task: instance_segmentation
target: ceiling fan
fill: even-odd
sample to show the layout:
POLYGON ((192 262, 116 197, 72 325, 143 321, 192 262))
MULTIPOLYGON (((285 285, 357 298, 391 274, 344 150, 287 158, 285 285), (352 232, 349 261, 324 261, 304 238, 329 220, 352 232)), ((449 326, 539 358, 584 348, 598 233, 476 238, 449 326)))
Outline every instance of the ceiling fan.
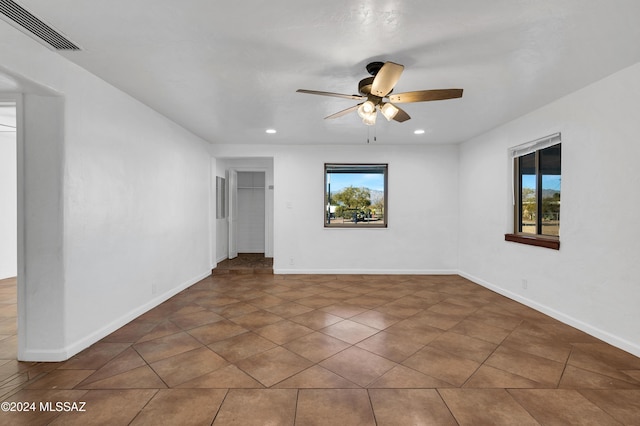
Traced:
POLYGON ((366 125, 375 125, 378 109, 388 121, 394 120, 400 122, 408 121, 411 117, 404 111, 394 104, 452 99, 462 97, 463 89, 445 89, 412 91, 396 94, 391 94, 403 71, 405 66, 392 62, 371 62, 365 67, 371 76, 360 81, 358 87, 359 95, 351 95, 321 91, 298 89, 297 92, 318 95, 343 98, 364 101, 356 105, 328 116, 324 119, 332 119, 340 117, 356 110, 366 125))

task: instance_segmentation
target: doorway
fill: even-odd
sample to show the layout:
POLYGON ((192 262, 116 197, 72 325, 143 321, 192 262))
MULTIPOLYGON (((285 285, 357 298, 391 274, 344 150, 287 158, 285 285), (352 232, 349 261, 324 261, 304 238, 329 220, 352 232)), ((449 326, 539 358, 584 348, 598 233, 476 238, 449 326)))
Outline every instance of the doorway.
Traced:
POLYGON ((0 359, 4 360, 8 359, 12 360, 16 359, 17 349, 17 294, 18 244, 17 240, 18 234, 17 202, 18 198, 17 179, 17 134, 16 101, 0 100, 0 336, 0 359))
POLYGON ((274 224, 274 188, 273 157, 242 157, 224 158, 215 158, 216 176, 225 177, 226 189, 226 218, 216 220, 216 268, 225 260, 235 259, 239 252, 250 253, 259 253, 266 258, 273 259, 274 255, 274 238, 273 234, 274 224))
POLYGON ((257 171, 239 171, 237 174, 237 226, 236 245, 238 253, 265 253, 265 172, 257 171))
POLYGON ((267 183, 267 171, 242 171, 235 169, 229 169, 227 173, 229 187, 228 242, 228 258, 219 263, 214 274, 233 273, 251 273, 255 274, 266 273, 273 273, 273 260, 271 256, 268 257, 268 205, 267 188, 271 187, 267 183))

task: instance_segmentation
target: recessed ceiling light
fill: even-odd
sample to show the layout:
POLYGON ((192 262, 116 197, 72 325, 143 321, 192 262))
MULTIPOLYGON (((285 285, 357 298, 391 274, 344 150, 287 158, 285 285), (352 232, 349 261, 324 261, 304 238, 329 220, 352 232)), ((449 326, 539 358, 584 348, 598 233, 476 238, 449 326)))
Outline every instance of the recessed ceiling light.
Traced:
POLYGON ((418 135, 426 133, 425 132, 425 130, 419 129, 418 129, 414 131, 414 134, 418 135))
POLYGON ((268 129, 267 128, 266 133, 271 134, 275 134, 277 131, 274 129, 268 129))

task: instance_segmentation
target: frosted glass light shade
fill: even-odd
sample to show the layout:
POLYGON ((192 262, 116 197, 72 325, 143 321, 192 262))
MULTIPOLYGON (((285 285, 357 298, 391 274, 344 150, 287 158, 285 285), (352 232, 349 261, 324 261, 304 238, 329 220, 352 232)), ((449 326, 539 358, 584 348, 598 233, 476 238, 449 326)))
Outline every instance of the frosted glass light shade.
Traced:
POLYGON ((388 121, 390 121, 395 117, 398 112, 399 111, 397 107, 396 107, 390 103, 384 103, 381 108, 381 112, 385 117, 388 121))
POLYGON ((377 112, 374 108, 374 111, 367 114, 363 117, 363 123, 367 125, 374 125, 376 121, 377 116, 377 112))
POLYGON ((372 113, 375 112, 375 105, 374 103, 370 101, 366 101, 359 106, 357 111, 360 117, 364 119, 367 115, 372 113))

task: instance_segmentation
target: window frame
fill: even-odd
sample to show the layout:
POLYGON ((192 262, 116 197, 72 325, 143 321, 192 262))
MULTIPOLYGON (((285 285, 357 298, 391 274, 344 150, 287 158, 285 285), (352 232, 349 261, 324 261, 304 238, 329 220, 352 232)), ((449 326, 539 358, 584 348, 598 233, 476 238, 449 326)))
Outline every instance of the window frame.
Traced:
POLYGON ((540 168, 540 152, 545 149, 559 145, 562 153, 562 144, 560 132, 555 134, 545 137, 510 149, 512 160, 513 174, 512 178, 513 192, 513 232, 505 234, 505 241, 513 242, 552 249, 559 250, 560 246, 560 236, 547 235, 541 234, 542 222, 542 174, 540 168), (536 193, 536 223, 537 233, 535 234, 521 232, 522 203, 521 196, 521 186, 519 164, 519 159, 531 153, 535 153, 536 193))
POLYGON ((323 209, 323 221, 325 229, 386 229, 388 226, 388 171, 389 167, 388 163, 325 163, 323 168, 324 172, 323 209), (329 202, 330 190, 328 177, 331 172, 328 173, 328 169, 333 168, 355 169, 362 168, 365 175, 367 169, 381 168, 383 177, 383 213, 381 221, 358 221, 347 223, 332 223, 331 220, 329 202))

